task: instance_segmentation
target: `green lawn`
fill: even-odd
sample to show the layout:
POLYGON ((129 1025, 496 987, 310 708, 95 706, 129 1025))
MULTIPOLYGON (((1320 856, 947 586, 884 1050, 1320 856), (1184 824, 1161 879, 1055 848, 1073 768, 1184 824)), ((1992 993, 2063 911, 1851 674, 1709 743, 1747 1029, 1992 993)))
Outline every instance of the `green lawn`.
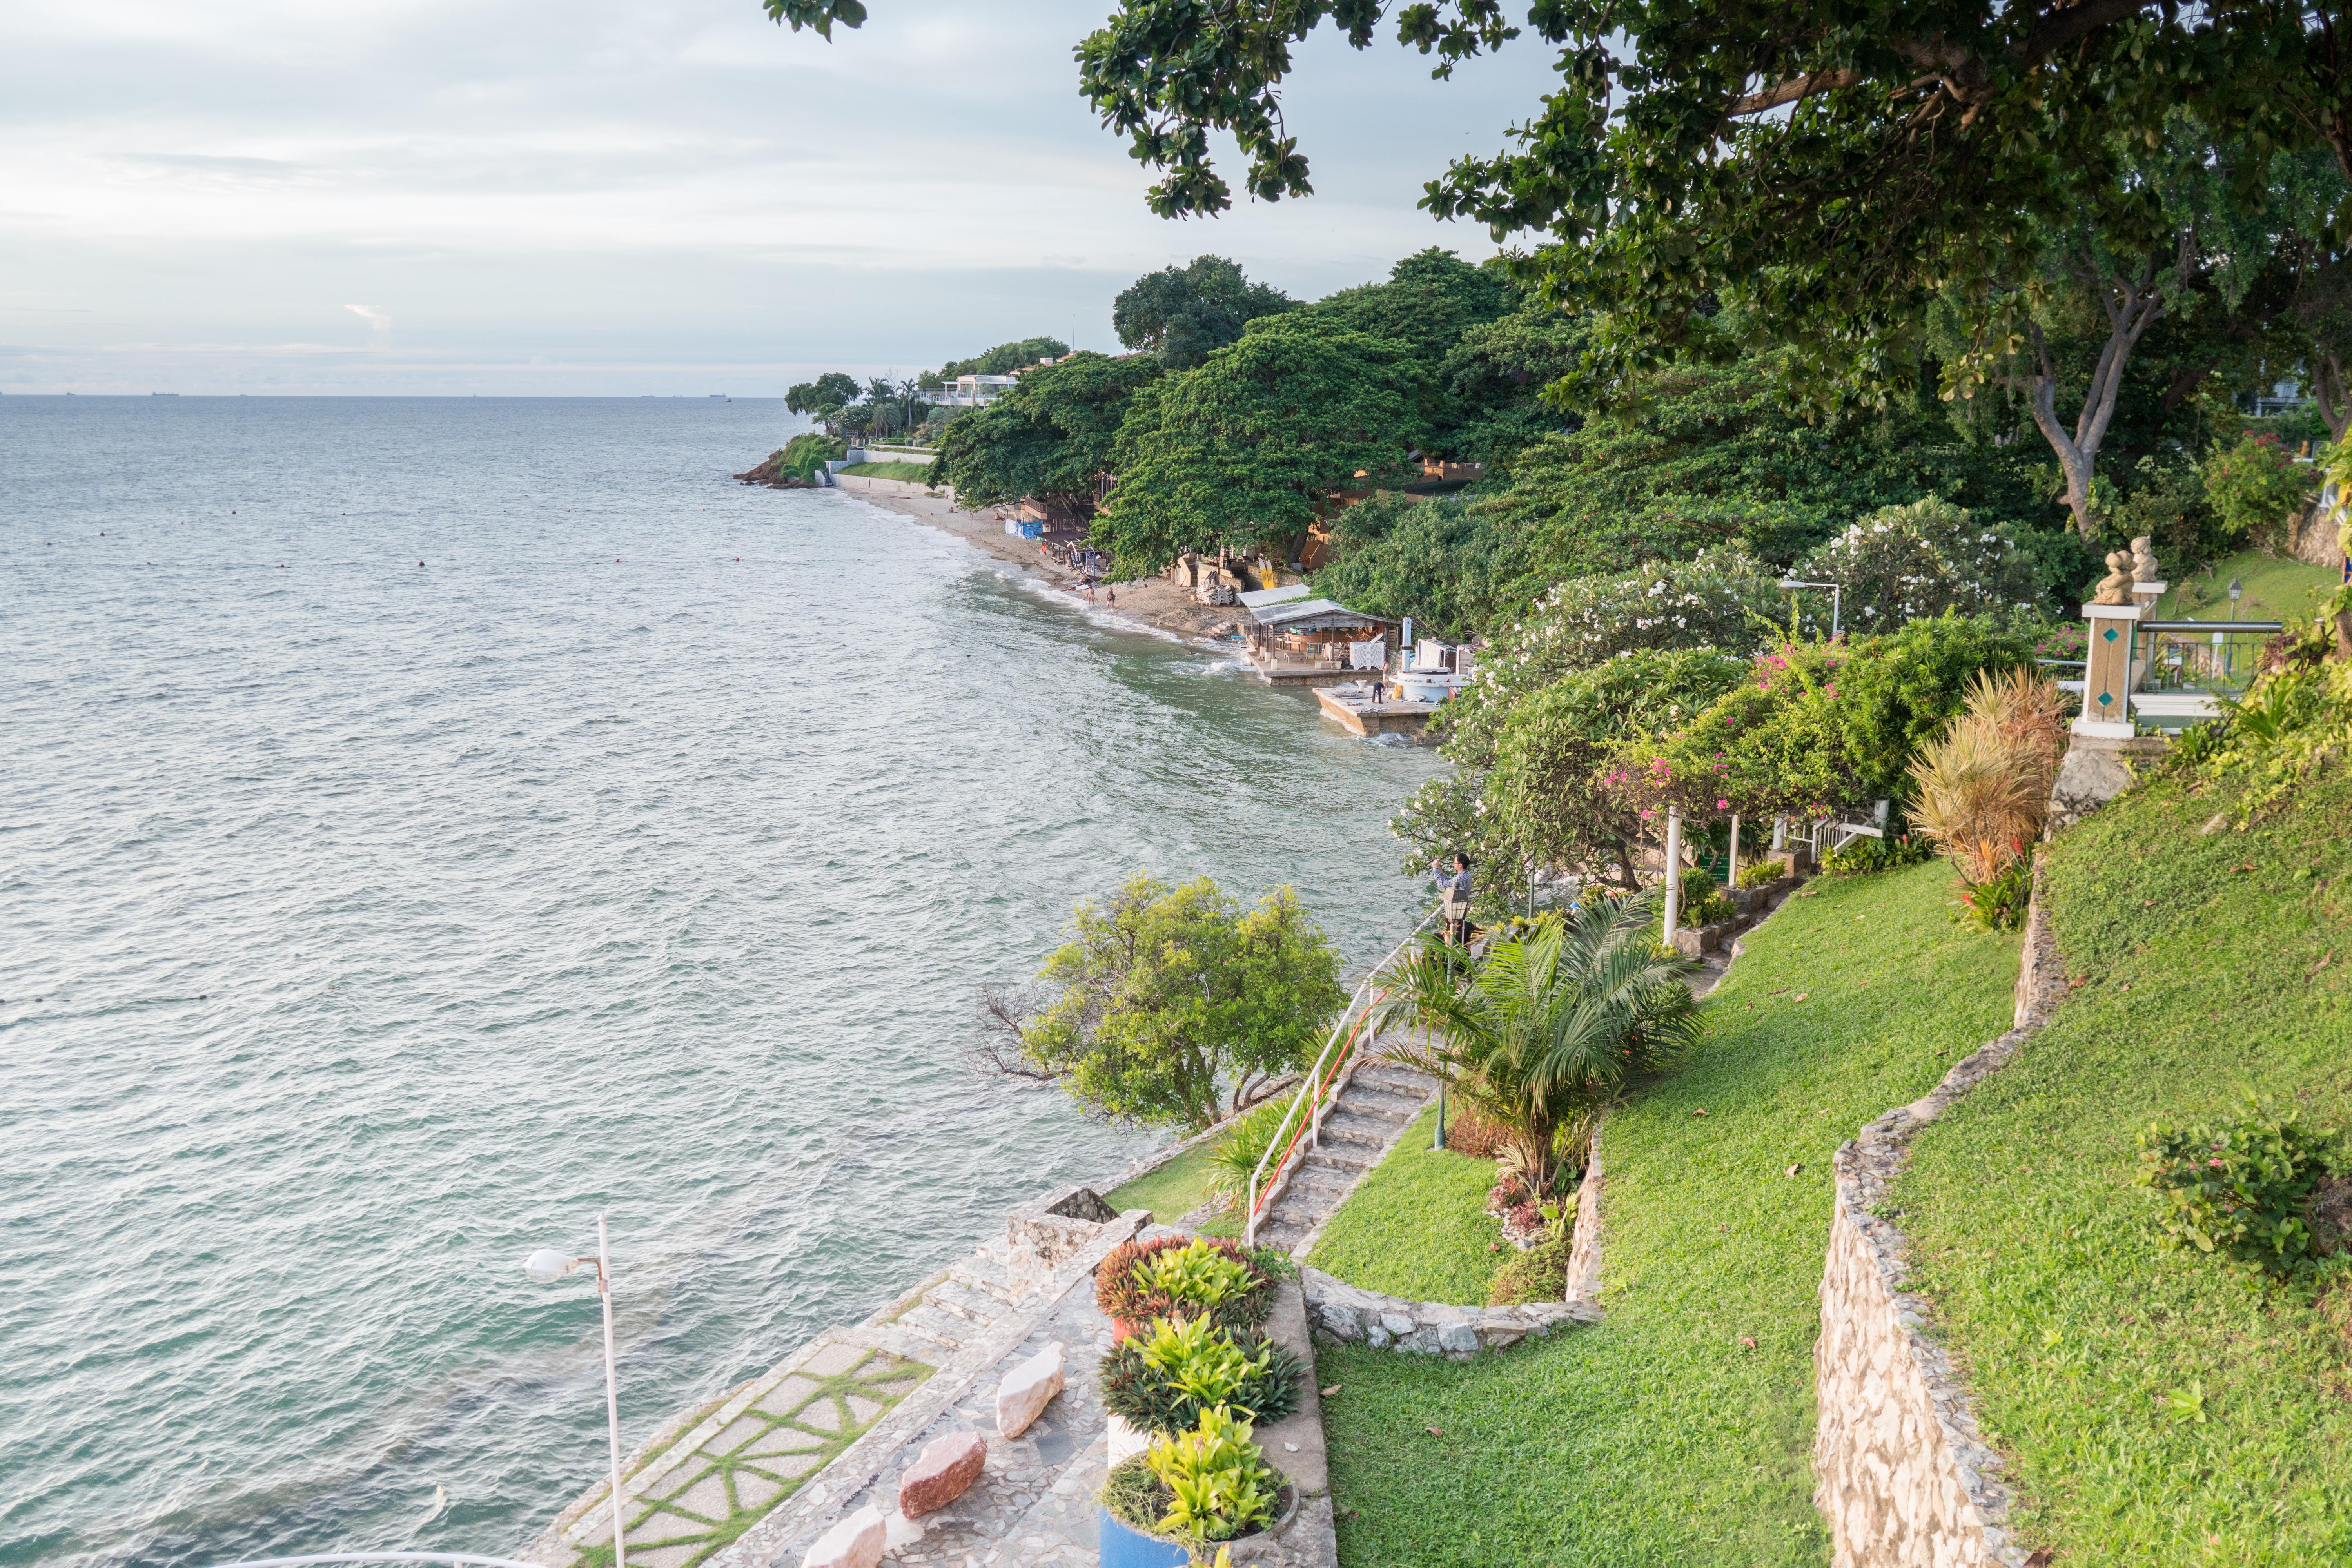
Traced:
MULTIPOLYGON (((1144 1175, 1103 1195, 1114 1210, 1122 1212, 1139 1207, 1150 1210, 1154 1224, 1171 1224, 1207 1200, 1213 1170, 1206 1145, 1187 1152, 1144 1175)), ((1240 1236, 1240 1215, 1234 1210, 1213 1215, 1200 1229, 1202 1234, 1223 1237, 1240 1236)))
POLYGON ((2158 601, 2157 618, 2272 620, 2307 619, 2313 609, 2312 589, 2330 589, 2340 581, 2340 574, 2250 549, 2202 569, 2172 577, 2173 586, 2158 601), (2232 579, 2240 580, 2244 595, 2233 609, 2226 590, 2232 579))
POLYGON ((932 464, 903 461, 870 461, 847 465, 837 472, 843 475, 928 483, 932 476, 932 464))
POLYGON ((2136 1132, 2159 1115, 2191 1120, 2228 1111, 2242 1086, 2303 1099, 2320 1123, 2352 1120, 2352 784, 2339 777, 2312 789, 2298 814, 2249 832, 2199 833, 2221 803, 2161 782, 2103 808, 2055 847, 2049 876, 2051 907, 2069 971, 2085 983, 2020 1057, 1919 1136, 1899 1194, 1924 1286, 1969 1368, 1984 1427, 2022 1486, 2025 1532, 2067 1565, 2352 1563, 2352 1371, 2346 1297, 2315 1308, 2276 1288, 2254 1292, 2214 1264, 2158 1251, 2158 1199, 2133 1183, 2136 1132))
POLYGON ((1951 872, 1936 863, 1871 877, 1820 880, 1762 927, 1708 1005, 1715 1028, 1685 1070, 1612 1114, 1604 1129, 1604 1322, 1463 1365, 1351 1347, 1318 1349, 1319 1381, 1341 1391, 1324 1401, 1344 1563, 1574 1568, 1826 1563, 1827 1534, 1811 1505, 1812 1368, 1819 1285, 1832 1195, 1828 1159, 1864 1122, 1929 1089, 1951 1063, 2008 1026, 2019 942, 1955 924, 1951 872))
POLYGON ((1433 1106, 1423 1112, 1382 1162, 1367 1174, 1327 1224, 1307 1262, 1352 1285, 1409 1300, 1485 1306, 1496 1271, 1510 1254, 1494 1250, 1501 1234, 1499 1222, 1482 1213, 1487 1193, 1496 1179, 1496 1163, 1432 1149, 1437 1109, 1433 1106), (1402 1236, 1412 1238, 1409 1247, 1396 1245, 1402 1236))

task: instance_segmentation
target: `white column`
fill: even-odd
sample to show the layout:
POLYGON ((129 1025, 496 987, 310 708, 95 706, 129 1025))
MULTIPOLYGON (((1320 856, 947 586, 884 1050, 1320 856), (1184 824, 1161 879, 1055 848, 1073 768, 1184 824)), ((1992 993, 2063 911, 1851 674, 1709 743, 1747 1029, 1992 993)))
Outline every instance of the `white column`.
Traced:
POLYGON ((1735 812, 1730 820, 1729 849, 1726 878, 1727 887, 1736 887, 1738 869, 1740 816, 1735 812))
POLYGON ((1671 947, 1680 911, 1679 879, 1682 837, 1680 817, 1678 808, 1668 806, 1665 847, 1666 885, 1664 919, 1664 942, 1671 947))

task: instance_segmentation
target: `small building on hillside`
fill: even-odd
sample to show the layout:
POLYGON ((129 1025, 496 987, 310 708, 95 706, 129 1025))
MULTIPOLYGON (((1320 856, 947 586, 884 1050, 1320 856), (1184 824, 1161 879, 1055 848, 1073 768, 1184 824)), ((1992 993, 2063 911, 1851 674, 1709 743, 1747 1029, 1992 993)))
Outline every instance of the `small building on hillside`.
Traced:
POLYGON ((1239 603, 1251 613, 1244 629, 1249 659, 1261 679, 1268 683, 1321 685, 1349 679, 1363 669, 1378 670, 1383 666, 1394 624, 1385 618, 1350 610, 1328 599, 1315 597, 1304 583, 1239 595, 1239 603))

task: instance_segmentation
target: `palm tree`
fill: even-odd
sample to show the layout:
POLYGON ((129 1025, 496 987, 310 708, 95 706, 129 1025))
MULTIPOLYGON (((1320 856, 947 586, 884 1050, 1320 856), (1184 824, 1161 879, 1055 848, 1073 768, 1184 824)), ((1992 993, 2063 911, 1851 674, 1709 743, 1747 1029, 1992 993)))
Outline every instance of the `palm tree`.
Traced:
POLYGON ((1376 1028, 1406 1027, 1421 1037, 1396 1054, 1451 1082, 1483 1114, 1510 1128, 1522 1163, 1540 1185, 1551 1178, 1559 1131, 1597 1110, 1639 1079, 1665 1069, 1697 1039, 1704 1024, 1685 977, 1696 966, 1657 944, 1659 889, 1620 902, 1594 896, 1574 915, 1547 919, 1522 940, 1497 942, 1481 962, 1445 943, 1427 940, 1400 957, 1382 975, 1372 1016, 1376 1028))

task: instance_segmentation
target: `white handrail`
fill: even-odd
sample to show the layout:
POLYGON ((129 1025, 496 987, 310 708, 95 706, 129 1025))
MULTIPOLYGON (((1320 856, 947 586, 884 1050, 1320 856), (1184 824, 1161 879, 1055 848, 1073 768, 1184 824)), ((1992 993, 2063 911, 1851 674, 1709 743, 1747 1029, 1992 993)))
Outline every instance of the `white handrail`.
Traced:
MULTIPOLYGON (((1244 1245, 1255 1247, 1257 1221, 1257 1198, 1267 1161, 1274 1158, 1304 1103, 1312 1098, 1318 1101, 1315 1108, 1315 1132, 1318 1147, 1321 1115, 1319 1079, 1325 1062, 1340 1041, 1349 1023, 1377 976, 1412 942, 1437 914, 1439 906, 1433 906, 1407 935, 1365 976, 1335 1024, 1328 1038, 1252 1173, 1246 1198, 1244 1245)), ((1279 1175, 1281 1168, 1278 1164, 1274 1174, 1279 1175)))

